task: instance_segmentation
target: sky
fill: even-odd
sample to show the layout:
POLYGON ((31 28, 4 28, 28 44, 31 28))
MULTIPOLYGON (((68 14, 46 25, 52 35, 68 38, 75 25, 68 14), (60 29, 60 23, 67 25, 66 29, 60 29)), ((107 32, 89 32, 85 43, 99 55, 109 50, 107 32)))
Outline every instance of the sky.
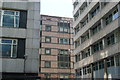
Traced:
POLYGON ((72 13, 73 11, 72 0, 41 0, 41 14, 54 16, 67 17, 71 17, 72 19, 73 15, 72 17, 73 14, 72 13))

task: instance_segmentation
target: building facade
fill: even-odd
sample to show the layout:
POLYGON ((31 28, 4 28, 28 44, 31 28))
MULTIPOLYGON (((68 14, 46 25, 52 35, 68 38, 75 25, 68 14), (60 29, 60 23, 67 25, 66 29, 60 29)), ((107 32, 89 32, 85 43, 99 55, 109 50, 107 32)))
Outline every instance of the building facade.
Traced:
POLYGON ((75 57, 75 68, 76 78, 89 78, 94 79, 103 78, 108 79, 113 78, 120 79, 120 23, 119 25, 120 17, 120 4, 119 0, 115 2, 114 0, 110 0, 109 2, 105 2, 105 0, 85 0, 79 1, 81 0, 75 0, 73 3, 74 9, 73 13, 74 19, 73 25, 75 37, 74 35, 74 53, 73 53, 75 57))
POLYGON ((8 2, 6 2, 3 0, 4 1, 0 1, 0 73, 2 73, 2 80, 21 80, 28 79, 26 80, 32 79, 30 80, 35 80, 38 78, 39 66, 39 44, 38 44, 40 40, 39 35, 40 37, 40 2, 32 2, 28 0, 22 1, 24 0, 20 0, 17 2, 18 0, 14 0, 14 2, 12 2, 12 0, 8 2))
POLYGON ((73 61, 74 57, 71 55, 71 51, 73 50, 72 34, 73 36, 72 29, 72 18, 59 17, 55 16, 41 15, 41 29, 40 34, 41 32, 40 43, 40 74, 38 74, 42 77, 40 78, 50 78, 67 79, 72 78, 74 74, 73 65, 73 61))

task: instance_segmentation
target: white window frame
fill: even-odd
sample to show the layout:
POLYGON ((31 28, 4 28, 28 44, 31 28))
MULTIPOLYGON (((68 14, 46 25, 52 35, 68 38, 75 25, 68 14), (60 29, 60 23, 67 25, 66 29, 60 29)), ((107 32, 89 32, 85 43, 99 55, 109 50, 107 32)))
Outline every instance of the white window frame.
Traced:
POLYGON ((19 23, 18 22, 18 26, 16 24, 16 17, 19 17, 19 21, 20 19, 20 12, 19 11, 7 10, 1 10, 0 9, 1 13, 0 17, 1 16, 0 22, 1 20, 0 24, 1 22, 0 26, 5 27, 9 27, 7 26, 3 26, 3 16, 5 15, 10 16, 14 16, 14 26, 11 26, 11 27, 19 27, 19 23), (14 13, 14 15, 6 14, 4 14, 4 11, 13 11, 14 13), (18 13, 18 14, 17 15, 17 13, 18 13))
MULTIPOLYGON (((2 38, 1 40, 0 38, 0 45, 6 44, 11 45, 11 54, 10 56, 12 59, 13 55, 13 46, 17 46, 17 45, 18 40, 17 39, 7 39, 2 38), (12 40, 12 43, 2 43, 2 40, 12 40), (14 40, 17 42, 14 44, 14 40)), ((0 55, 3 57, 5 56, 0 55)), ((16 50, 17 50, 17 49, 16 48, 16 50)))

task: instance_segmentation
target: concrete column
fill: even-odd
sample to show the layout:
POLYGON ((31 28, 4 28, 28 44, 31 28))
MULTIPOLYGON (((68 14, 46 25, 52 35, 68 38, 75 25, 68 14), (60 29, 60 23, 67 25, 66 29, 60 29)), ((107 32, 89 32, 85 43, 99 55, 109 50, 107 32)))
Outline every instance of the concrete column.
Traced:
POLYGON ((108 80, 108 76, 107 67, 107 61, 108 60, 104 59, 104 80, 108 80))
POLYGON ((89 12, 88 15, 88 23, 91 19, 91 16, 89 12))
POLYGON ((93 54, 92 47, 91 45, 90 47, 90 55, 92 55, 93 54))
POLYGON ((90 38, 92 34, 91 33, 91 29, 89 29, 89 36, 90 38))
POLYGON ((93 71, 94 73, 93 68, 93 64, 89 65, 91 66, 91 79, 89 80, 94 80, 94 78, 93 71))
POLYGON ((120 2, 117 6, 118 10, 118 13, 120 17, 120 2))
POLYGON ((104 28, 105 24, 103 19, 101 19, 101 28, 104 28))
POLYGON ((105 39, 102 39, 103 46, 103 50, 106 46, 105 43, 106 45, 105 39))
POLYGON ((99 2, 100 10, 102 10, 102 5, 101 1, 99 2))

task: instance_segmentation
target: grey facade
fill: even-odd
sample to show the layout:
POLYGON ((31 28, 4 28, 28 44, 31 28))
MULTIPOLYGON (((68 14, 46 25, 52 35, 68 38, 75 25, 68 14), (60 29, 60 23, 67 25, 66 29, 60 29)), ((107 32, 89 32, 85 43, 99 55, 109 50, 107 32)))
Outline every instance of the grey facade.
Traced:
POLYGON ((36 78, 37 78, 39 70, 39 44, 38 44, 40 40, 39 41, 40 31, 40 2, 32 2, 27 1, 19 0, 19 2, 0 2, 0 63, 0 71, 2 74, 3 80, 9 78, 13 80, 19 78, 23 80, 25 78, 31 78, 32 80, 36 78))
POLYGON ((77 0, 73 2, 74 8, 73 14, 74 18, 73 26, 74 28, 75 34, 74 39, 75 47, 74 51, 75 59, 75 64, 76 78, 84 78, 99 79, 97 78, 111 79, 115 78, 116 79, 120 79, 120 23, 119 25, 120 17, 119 19, 120 13, 120 5, 118 0, 118 2, 114 2, 114 0, 111 0, 111 2, 102 2, 98 0, 96 1, 92 0, 88 0, 86 3, 85 1, 81 2, 78 0, 77 0))

